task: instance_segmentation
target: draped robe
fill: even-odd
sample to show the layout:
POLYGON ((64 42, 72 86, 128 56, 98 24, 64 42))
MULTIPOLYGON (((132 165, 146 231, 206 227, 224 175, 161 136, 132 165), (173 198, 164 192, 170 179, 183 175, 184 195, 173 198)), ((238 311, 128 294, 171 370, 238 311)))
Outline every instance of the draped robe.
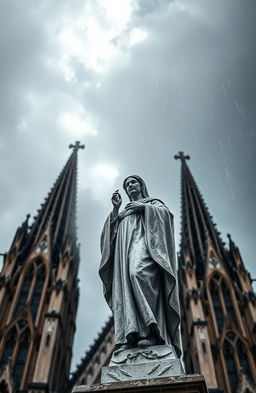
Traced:
POLYGON ((151 335, 150 326, 154 325, 159 339, 164 343, 173 345, 179 358, 181 354, 179 332, 180 314, 176 274, 173 223, 173 216, 165 205, 158 199, 148 197, 140 200, 145 206, 144 212, 135 212, 130 209, 124 210, 114 219, 109 215, 102 230, 101 243, 102 256, 99 273, 103 282, 104 294, 107 302, 114 315, 115 335, 115 345, 126 344, 128 335, 135 334, 140 340, 151 335))

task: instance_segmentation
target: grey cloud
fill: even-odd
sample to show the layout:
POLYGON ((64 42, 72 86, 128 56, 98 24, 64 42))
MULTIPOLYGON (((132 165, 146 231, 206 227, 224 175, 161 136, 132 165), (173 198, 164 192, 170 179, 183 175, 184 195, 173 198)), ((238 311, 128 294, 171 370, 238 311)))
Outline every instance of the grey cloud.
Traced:
MULTIPOLYGON (((0 224, 1 251, 8 249, 16 228, 30 210, 33 214, 39 206, 68 156, 66 146, 73 140, 57 126, 57 108, 68 108, 69 99, 82 100, 85 110, 97 119, 99 126, 99 136, 82 141, 88 146, 79 156, 80 168, 86 168, 96 162, 113 162, 121 172, 115 183, 116 188, 122 189, 122 178, 132 173, 138 173, 146 180, 150 194, 162 198, 174 213, 177 249, 179 241, 180 192, 180 164, 172 158, 181 149, 192 156, 190 167, 223 236, 229 231, 240 248, 247 268, 256 276, 254 263, 255 247, 254 239, 256 216, 254 199, 256 184, 254 171, 255 163, 255 103, 256 95, 255 70, 256 66, 255 45, 256 30, 254 18, 256 5, 250 0, 205 1, 140 1, 140 10, 134 14, 129 28, 139 27, 148 31, 148 39, 129 48, 129 62, 117 64, 106 73, 97 75, 87 69, 77 59, 73 59, 73 69, 78 81, 68 84, 57 71, 46 66, 45 60, 54 52, 54 44, 49 32, 54 31, 54 23, 62 13, 75 14, 81 5, 80 1, 56 4, 49 0, 39 9, 34 10, 30 2, 5 2, 2 27, 11 36, 8 40, 1 33, 0 44, 4 60, 0 65, 1 95, 0 118, 1 206, 3 219, 0 224), (25 100, 28 90, 42 99, 42 108, 36 110, 25 100), (28 130, 17 130, 16 125, 29 114, 28 130), (91 87, 83 88, 85 81, 91 81, 91 87), (101 82, 101 88, 95 88, 97 81, 101 82)), ((102 225, 111 207, 110 196, 106 193, 106 201, 104 205, 98 203, 89 189, 80 187, 86 183, 85 173, 80 170, 78 210, 79 240, 81 244, 81 264, 80 268, 81 292, 73 367, 90 344, 110 313, 103 299, 101 284, 97 275, 99 259, 99 239, 102 225)))

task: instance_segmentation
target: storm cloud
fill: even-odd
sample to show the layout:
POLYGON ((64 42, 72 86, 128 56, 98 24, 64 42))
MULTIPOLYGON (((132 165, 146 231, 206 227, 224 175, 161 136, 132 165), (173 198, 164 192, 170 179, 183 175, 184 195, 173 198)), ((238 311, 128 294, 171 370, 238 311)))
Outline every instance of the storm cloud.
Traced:
POLYGON ((1 197, 0 252, 8 250, 17 227, 29 211, 34 215, 69 156, 68 144, 80 139, 87 147, 79 153, 78 227, 81 246, 80 284, 81 294, 75 341, 73 367, 88 348, 110 314, 103 298, 101 283, 97 274, 100 257, 99 238, 104 221, 111 208, 111 194, 116 188, 122 189, 122 179, 130 174, 138 174, 146 181, 150 194, 164 200, 175 215, 176 245, 178 250, 180 219, 180 164, 172 158, 180 149, 191 156, 189 165, 224 240, 228 231, 239 247, 248 270, 255 276, 255 213, 256 84, 255 80, 256 58, 256 3, 252 0, 179 0, 175 1, 155 0, 88 0, 60 1, 46 0, 40 4, 31 0, 0 2, 1 36, 0 84, 1 88, 0 123, 1 197))

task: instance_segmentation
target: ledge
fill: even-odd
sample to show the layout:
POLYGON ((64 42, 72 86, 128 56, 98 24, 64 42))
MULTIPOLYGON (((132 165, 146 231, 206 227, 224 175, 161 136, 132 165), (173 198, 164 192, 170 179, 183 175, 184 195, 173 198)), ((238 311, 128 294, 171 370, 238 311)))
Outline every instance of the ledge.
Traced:
POLYGON ((148 392, 153 393, 198 393, 208 393, 204 377, 201 375, 194 374, 196 375, 188 375, 169 377, 165 378, 151 379, 147 379, 125 382, 118 382, 102 384, 90 385, 92 386, 87 385, 75 386, 72 392, 77 393, 104 391, 106 393, 116 393, 117 391, 131 393, 144 393, 148 392))

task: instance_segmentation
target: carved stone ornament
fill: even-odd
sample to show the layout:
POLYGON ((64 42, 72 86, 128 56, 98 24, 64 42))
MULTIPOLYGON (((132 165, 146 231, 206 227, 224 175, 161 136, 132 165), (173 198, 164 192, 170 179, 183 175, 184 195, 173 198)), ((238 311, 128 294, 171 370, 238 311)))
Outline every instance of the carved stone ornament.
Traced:
POLYGON ((112 356, 111 361, 108 367, 103 367, 102 371, 101 380, 102 383, 129 381, 140 379, 144 379, 159 378, 176 375, 182 375, 184 372, 180 359, 177 359, 174 348, 170 345, 159 345, 142 348, 133 348, 119 352, 115 351, 112 356))
POLYGON ((163 345, 151 347, 140 348, 142 349, 137 348, 123 351, 119 353, 114 352, 111 361, 110 365, 120 364, 124 364, 139 363, 147 360, 147 361, 167 358, 172 359, 176 358, 173 348, 171 346, 163 345))
POLYGON ((48 252, 48 244, 46 240, 45 239, 41 241, 38 246, 36 250, 36 253, 47 254, 48 252))
POLYGON ((53 287, 54 285, 54 287, 57 291, 58 293, 61 289, 65 289, 67 285, 67 284, 66 280, 64 280, 60 278, 60 280, 59 278, 56 282, 55 280, 53 287))
POLYGON ((214 257, 210 257, 209 260, 209 268, 212 269, 220 269, 221 266, 220 265, 219 261, 214 257))

